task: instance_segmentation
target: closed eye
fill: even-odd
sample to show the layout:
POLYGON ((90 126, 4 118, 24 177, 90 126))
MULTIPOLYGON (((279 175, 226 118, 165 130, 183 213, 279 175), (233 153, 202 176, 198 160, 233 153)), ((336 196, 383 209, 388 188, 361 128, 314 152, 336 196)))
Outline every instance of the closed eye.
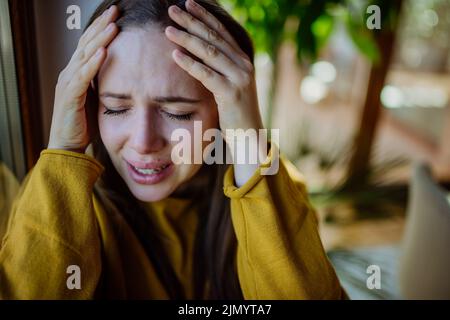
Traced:
MULTIPOLYGON (((173 114, 162 110, 163 114, 170 119, 181 121, 187 121, 191 120, 194 114, 195 113, 179 114, 173 114)), ((104 105, 105 110, 102 114, 107 115, 116 116, 124 114, 128 111, 128 108, 123 109, 119 110, 114 110, 110 109, 105 106, 104 105)))
POLYGON ((108 115, 115 116, 125 114, 128 110, 129 109, 114 110, 110 109, 105 106, 105 111, 103 113, 104 115, 108 115))
POLYGON ((171 119, 176 120, 183 121, 187 121, 191 120, 194 113, 182 114, 173 114, 166 111, 161 111, 165 114, 164 115, 171 119))

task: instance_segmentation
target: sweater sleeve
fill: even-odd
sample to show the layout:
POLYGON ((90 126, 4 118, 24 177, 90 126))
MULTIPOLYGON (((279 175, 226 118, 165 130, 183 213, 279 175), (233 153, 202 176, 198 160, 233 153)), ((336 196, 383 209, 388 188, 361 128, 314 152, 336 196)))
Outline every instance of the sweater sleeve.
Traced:
POLYGON ((0 247, 0 299, 88 299, 93 297, 101 272, 101 244, 92 199, 93 186, 104 169, 92 156, 59 150, 44 150, 35 166, 24 181, 20 192, 16 198, 11 211, 7 230, 0 247))
POLYGON ((245 299, 340 299, 346 297, 333 268, 326 255, 319 237, 317 220, 315 212, 309 202, 305 186, 299 173, 291 163, 281 157, 278 174, 272 175, 261 175, 262 165, 248 182, 238 189, 234 183, 234 175, 232 165, 227 171, 224 178, 224 192, 231 200, 231 216, 238 243, 237 256, 237 271, 243 294, 245 299))

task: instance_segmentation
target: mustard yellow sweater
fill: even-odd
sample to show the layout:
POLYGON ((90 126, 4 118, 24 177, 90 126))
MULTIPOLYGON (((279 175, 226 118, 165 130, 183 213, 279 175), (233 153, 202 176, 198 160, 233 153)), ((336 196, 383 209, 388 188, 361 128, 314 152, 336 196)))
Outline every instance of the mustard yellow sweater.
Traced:
MULTIPOLYGON (((93 186, 104 169, 100 163, 88 155, 56 150, 44 150, 34 168, 23 183, 12 209, 7 231, 0 248, 0 299, 86 299, 99 298, 166 299, 168 296, 144 250, 133 231, 120 215, 107 214, 93 194, 93 186), (72 274, 68 267, 72 265, 79 266, 81 289, 68 289, 67 280, 72 274)), ((237 268, 240 285, 245 299, 340 299, 346 296, 324 251, 318 234, 316 216, 308 201, 305 187, 293 165, 282 158, 277 176, 261 176, 258 170, 244 186, 238 188, 234 185, 233 168, 226 172, 224 179, 224 194, 230 198, 232 223, 238 240, 237 257, 237 268)), ((193 295, 192 271, 193 248, 197 216, 186 199, 169 198, 158 202, 148 204, 152 210, 151 216, 161 234, 165 236, 164 247, 189 299, 193 295)))

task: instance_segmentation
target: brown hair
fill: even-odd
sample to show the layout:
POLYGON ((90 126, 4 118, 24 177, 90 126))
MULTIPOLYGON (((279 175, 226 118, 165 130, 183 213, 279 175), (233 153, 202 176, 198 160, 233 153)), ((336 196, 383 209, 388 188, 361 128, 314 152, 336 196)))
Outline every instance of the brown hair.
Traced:
MULTIPOLYGON (((242 293, 237 275, 236 262, 237 241, 231 221, 229 201, 223 194, 223 177, 227 166, 218 164, 210 165, 203 164, 203 170, 210 170, 208 185, 194 196, 194 203, 198 205, 199 221, 195 242, 193 271, 195 290, 195 299, 243 299, 242 293)), ((152 231, 155 228, 147 218, 144 209, 130 191, 115 169, 97 131, 92 144, 95 157, 104 165, 105 171, 95 186, 95 194, 107 208, 118 211, 126 220, 136 234, 169 294, 172 299, 183 299, 187 298, 179 281, 158 239, 152 231)), ((105 0, 98 7, 88 23, 88 26, 108 8, 115 4, 121 13, 120 18, 116 22, 119 28, 144 27, 148 25, 164 27, 175 24, 168 15, 167 10, 172 5, 176 5, 186 11, 184 0, 105 0)), ((225 27, 248 57, 253 61, 254 55, 252 42, 245 30, 214 0, 196 0, 200 4, 216 17, 225 27)), ((91 103, 98 107, 98 97, 91 89, 87 96, 91 103)), ((96 114, 88 117, 96 120, 96 114)), ((87 109, 96 112, 96 107, 87 109)), ((92 126, 96 127, 95 120, 92 126)))

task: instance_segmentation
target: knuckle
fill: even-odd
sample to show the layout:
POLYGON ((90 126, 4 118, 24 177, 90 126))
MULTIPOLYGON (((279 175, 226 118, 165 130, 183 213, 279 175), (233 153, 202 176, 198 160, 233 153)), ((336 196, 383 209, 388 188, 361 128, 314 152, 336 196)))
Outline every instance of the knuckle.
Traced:
POLYGON ((76 58, 81 61, 84 61, 86 58, 86 50, 85 48, 81 48, 77 50, 76 54, 76 58))
POLYGON ((250 84, 251 80, 252 77, 246 72, 241 72, 239 76, 238 84, 241 86, 248 86, 250 84))
POLYGON ((207 45, 206 46, 206 51, 208 56, 211 57, 216 57, 218 54, 218 49, 213 45, 209 44, 207 45))
POLYGON ((204 16, 208 14, 207 10, 205 8, 198 6, 198 9, 201 15, 204 16))
POLYGON ((207 34, 208 41, 217 41, 219 39, 218 35, 216 31, 212 29, 208 29, 208 36, 207 34))
POLYGON ((216 30, 220 33, 224 31, 224 29, 225 29, 223 24, 219 21, 218 21, 216 25, 216 30))
POLYGON ((201 78, 203 79, 207 79, 211 77, 212 77, 212 70, 206 67, 202 67, 200 71, 201 71, 201 78))
POLYGON ((188 13, 185 14, 186 20, 189 24, 192 24, 196 22, 196 21, 195 17, 188 13))

